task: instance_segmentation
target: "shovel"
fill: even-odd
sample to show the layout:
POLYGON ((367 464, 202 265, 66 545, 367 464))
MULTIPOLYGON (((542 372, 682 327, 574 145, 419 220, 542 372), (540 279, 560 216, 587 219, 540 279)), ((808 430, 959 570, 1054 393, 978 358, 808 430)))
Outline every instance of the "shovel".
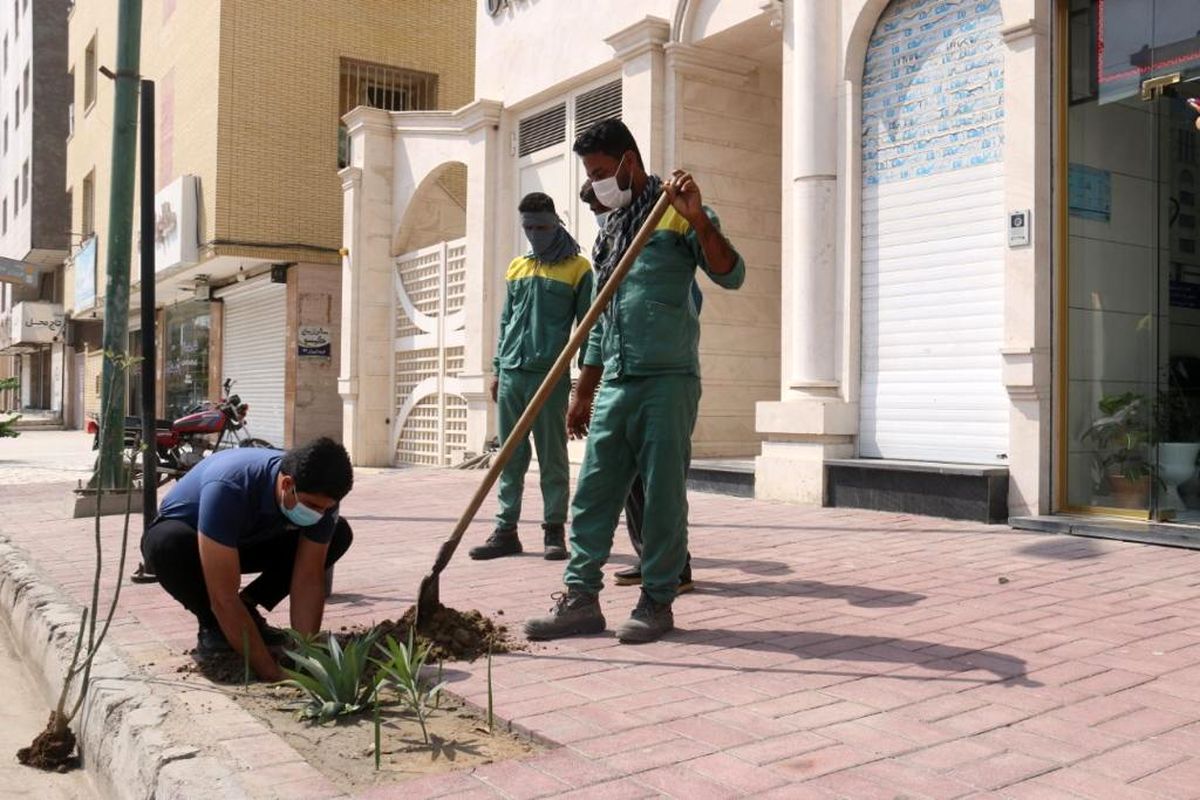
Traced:
POLYGON ((562 376, 566 374, 572 359, 586 341, 592 328, 610 301, 670 204, 668 196, 663 191, 612 274, 597 295, 591 307, 576 328, 535 394, 493 460, 480 486, 463 512, 450 536, 442 545, 431 570, 421 581, 416 607, 416 624, 418 628, 426 626, 441 606, 439 577, 452 558, 466 530, 518 445, 527 437, 534 421, 562 376))

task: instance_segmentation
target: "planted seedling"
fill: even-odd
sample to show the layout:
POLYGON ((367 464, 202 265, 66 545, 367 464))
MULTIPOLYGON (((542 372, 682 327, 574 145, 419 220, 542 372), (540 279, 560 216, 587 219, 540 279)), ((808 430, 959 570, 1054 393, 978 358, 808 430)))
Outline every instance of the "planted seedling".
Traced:
POLYGON ((305 653, 302 648, 285 651, 294 664, 294 669, 285 668, 284 672, 289 678, 282 683, 300 689, 306 698, 300 703, 298 717, 305 720, 314 720, 321 724, 328 722, 339 716, 354 714, 365 710, 377 690, 380 678, 369 675, 370 655, 378 634, 374 630, 347 642, 343 648, 331 633, 325 645, 310 643, 305 653))
POLYGON ((420 673, 430 655, 431 647, 430 643, 416 644, 414 632, 410 627, 407 643, 397 642, 394 637, 388 636, 384 644, 379 646, 379 650, 388 658, 384 661, 375 661, 385 683, 396 690, 403 705, 415 714, 420 725, 425 743, 430 743, 425 720, 431 701, 435 700, 445 684, 440 682, 431 687, 424 686, 420 679, 420 673))
POLYGON ((490 646, 487 653, 487 718, 488 732, 493 734, 494 730, 493 697, 492 660, 492 651, 490 646))

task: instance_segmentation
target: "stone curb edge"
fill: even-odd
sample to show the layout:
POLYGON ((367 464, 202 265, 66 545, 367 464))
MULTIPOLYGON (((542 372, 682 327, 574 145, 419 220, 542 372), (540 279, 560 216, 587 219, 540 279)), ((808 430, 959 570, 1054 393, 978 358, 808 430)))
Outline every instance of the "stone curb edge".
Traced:
MULTIPOLYGON (((102 796, 132 800, 186 800, 200 796, 236 799, 248 797, 231 767, 218 754, 203 745, 187 741, 175 732, 188 726, 179 716, 188 714, 128 661, 109 638, 101 647, 92 668, 93 686, 74 724, 84 764, 102 796)), ((0 612, 8 621, 18 650, 39 681, 49 714, 69 664, 82 606, 74 602, 34 564, 25 552, 0 535, 0 612)), ((32 729, 30 739, 39 732, 32 729)))

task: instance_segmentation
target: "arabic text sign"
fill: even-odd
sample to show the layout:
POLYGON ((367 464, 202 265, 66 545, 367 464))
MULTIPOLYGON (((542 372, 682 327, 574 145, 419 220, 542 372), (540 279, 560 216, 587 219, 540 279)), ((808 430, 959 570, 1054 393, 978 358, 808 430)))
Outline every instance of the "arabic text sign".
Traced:
POLYGON ((45 344, 61 341, 66 325, 64 313, 61 305, 56 303, 27 302, 15 304, 11 318, 11 332, 13 344, 45 344))
POLYGON ((307 325, 299 327, 298 336, 298 356, 308 358, 330 358, 332 354, 332 331, 326 327, 313 325, 307 325))

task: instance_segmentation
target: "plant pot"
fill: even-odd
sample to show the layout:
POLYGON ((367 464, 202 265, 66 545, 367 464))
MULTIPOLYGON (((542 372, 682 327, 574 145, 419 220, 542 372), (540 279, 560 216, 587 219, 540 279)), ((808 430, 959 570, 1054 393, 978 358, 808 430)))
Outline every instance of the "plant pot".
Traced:
POLYGON ((1157 457, 1159 475, 1165 485, 1160 506, 1165 509, 1183 509, 1185 506, 1178 492, 1179 485, 1188 481, 1196 475, 1196 463, 1200 453, 1200 442, 1196 443, 1173 442, 1159 444, 1157 457))
POLYGON ((1129 509, 1138 509, 1145 510, 1149 508, 1150 477, 1144 476, 1138 479, 1131 479, 1121 475, 1109 475, 1108 480, 1114 500, 1115 507, 1129 509))

